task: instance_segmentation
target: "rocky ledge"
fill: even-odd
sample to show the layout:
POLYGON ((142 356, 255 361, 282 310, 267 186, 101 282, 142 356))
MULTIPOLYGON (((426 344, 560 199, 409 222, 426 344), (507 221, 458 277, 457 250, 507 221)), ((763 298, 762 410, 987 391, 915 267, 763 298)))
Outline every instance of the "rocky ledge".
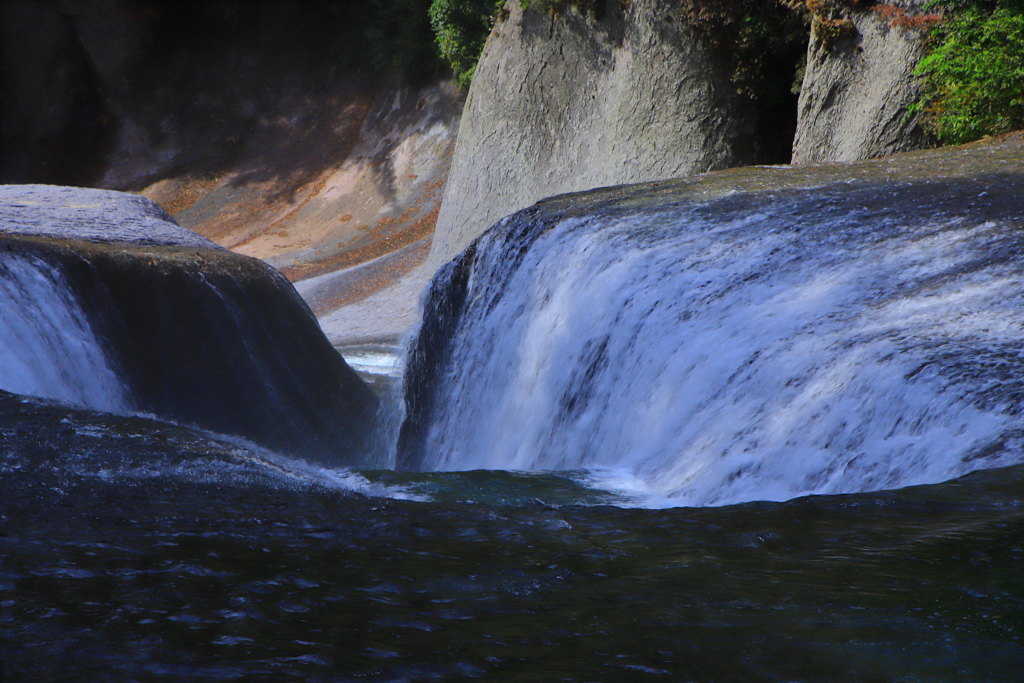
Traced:
MULTIPOLYGON (((232 253, 179 226, 149 199, 117 192, 37 185, 33 186, 0 186, 0 266, 21 259, 44 265, 66 291, 62 301, 78 308, 123 387, 128 410, 247 439, 273 450, 333 464, 354 464, 366 453, 375 434, 376 397, 328 343, 307 306, 283 276, 262 261, 232 253)), ((1 302, 6 307, 32 306, 31 287, 25 285, 25 301, 1 302)), ((60 335, 66 331, 38 326, 35 336, 60 335)), ((0 277, 15 278, 15 269, 0 269, 0 277)), ((57 364, 67 360, 55 356, 48 361, 57 364)))

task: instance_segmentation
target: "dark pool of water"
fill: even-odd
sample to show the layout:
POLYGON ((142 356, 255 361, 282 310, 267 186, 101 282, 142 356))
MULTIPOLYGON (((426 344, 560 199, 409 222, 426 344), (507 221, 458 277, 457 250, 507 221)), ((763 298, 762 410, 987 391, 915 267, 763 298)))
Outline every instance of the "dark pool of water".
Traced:
POLYGON ((1018 680, 1024 654, 1024 467, 982 472, 945 484, 887 492, 702 509, 629 509, 607 505, 614 497, 582 486, 574 475, 483 472, 423 475, 331 472, 267 457, 181 428, 24 403, 6 397, 0 439, 0 652, 4 681, 409 680, 1018 680))

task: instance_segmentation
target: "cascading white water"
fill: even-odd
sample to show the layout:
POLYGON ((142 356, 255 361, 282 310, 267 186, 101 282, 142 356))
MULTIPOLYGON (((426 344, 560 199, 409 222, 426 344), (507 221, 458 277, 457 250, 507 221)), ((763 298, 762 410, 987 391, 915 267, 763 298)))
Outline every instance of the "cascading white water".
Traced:
POLYGON ((112 368, 79 303, 56 268, 36 257, 5 252, 0 258, 0 390, 50 399, 110 412, 130 411, 130 401, 123 385, 112 368))
POLYGON ((417 450, 418 469, 597 470, 606 485, 618 484, 674 505, 716 505, 751 500, 780 500, 806 494, 862 491, 941 481, 978 469, 1024 461, 1021 433, 1024 402, 1024 258, 1020 222, 972 218, 969 211, 927 211, 927 196, 893 197, 894 210, 878 208, 862 194, 797 193, 760 202, 745 197, 561 220, 542 227, 522 227, 529 217, 513 216, 478 242, 463 305, 433 391, 434 408, 417 450))

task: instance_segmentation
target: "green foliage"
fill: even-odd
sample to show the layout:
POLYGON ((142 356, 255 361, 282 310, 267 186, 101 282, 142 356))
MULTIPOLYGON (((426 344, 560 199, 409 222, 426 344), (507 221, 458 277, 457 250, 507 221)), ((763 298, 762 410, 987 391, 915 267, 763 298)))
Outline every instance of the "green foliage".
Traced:
POLYGON ((806 53, 808 16, 789 7, 783 2, 746 1, 737 3, 741 13, 734 24, 734 37, 727 44, 731 43, 734 62, 732 80, 738 92, 751 100, 771 103, 787 99, 791 92, 793 74, 802 68, 806 53))
POLYGON ((441 66, 433 42, 433 36, 427 12, 431 0, 318 0, 335 16, 340 29, 337 38, 339 45, 343 48, 344 66, 383 72, 397 73, 407 78, 418 79, 433 72, 441 66))
POLYGON ((430 23, 433 29, 437 47, 443 59, 448 63, 462 88, 468 88, 473 76, 479 58, 491 29, 504 4, 504 0, 433 0, 429 10, 430 23))
POLYGON ((1024 127, 1024 0, 1000 0, 996 2, 946 2, 946 20, 933 29, 929 53, 918 65, 915 73, 922 77, 925 93, 911 110, 922 114, 923 125, 943 143, 956 144, 967 142, 989 134, 997 134, 1024 127))
POLYGON ((415 76, 433 68, 438 64, 431 38, 431 34, 426 15, 429 0, 363 0, 367 11, 370 15, 370 21, 363 26, 371 61, 377 70, 392 70, 403 74, 415 76))

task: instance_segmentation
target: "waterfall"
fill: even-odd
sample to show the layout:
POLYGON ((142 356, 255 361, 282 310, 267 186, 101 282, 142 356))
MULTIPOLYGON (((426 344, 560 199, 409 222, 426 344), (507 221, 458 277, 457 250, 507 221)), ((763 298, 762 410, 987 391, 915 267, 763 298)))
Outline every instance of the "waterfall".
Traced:
POLYGON ((58 269, 38 257, 7 252, 0 259, 0 389, 14 393, 30 395, 110 412, 130 411, 130 400, 80 305, 58 269))
POLYGON ((1020 184, 1002 182, 1002 195, 983 183, 964 181, 844 185, 808 190, 769 191, 647 206, 598 205, 594 210, 532 209, 505 219, 438 275, 427 303, 428 316, 409 361, 407 417, 398 456, 399 466, 424 470, 590 470, 599 476, 681 505, 717 505, 750 500, 782 500, 805 494, 863 491, 942 481, 976 469, 1021 462, 1024 385, 1024 208, 1020 184))

